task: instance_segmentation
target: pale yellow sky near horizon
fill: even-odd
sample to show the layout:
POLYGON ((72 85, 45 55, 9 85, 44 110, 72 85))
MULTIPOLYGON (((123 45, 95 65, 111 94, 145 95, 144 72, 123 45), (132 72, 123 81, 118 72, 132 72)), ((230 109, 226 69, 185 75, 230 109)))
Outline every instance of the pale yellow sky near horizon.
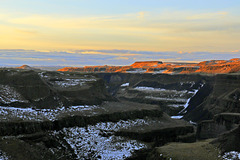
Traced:
POLYGON ((228 12, 224 11, 203 13, 184 11, 176 11, 174 12, 168 11, 157 13, 140 11, 142 12, 106 16, 90 16, 80 17, 67 15, 63 16, 57 15, 19 15, 7 13, 5 14, 0 13, 0 49, 20 49, 49 50, 57 50, 98 49, 123 49, 143 51, 167 51, 190 52, 202 51, 217 52, 229 52, 238 50, 240 42, 240 22, 236 21, 238 17, 228 12))

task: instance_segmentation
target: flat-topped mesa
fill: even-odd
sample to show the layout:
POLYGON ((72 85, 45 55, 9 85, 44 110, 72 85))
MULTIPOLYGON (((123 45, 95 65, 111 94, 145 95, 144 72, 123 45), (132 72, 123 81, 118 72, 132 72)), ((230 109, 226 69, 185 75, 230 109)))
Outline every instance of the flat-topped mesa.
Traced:
POLYGON ((59 69, 56 71, 60 71, 64 72, 69 71, 69 72, 80 71, 81 68, 77 67, 66 67, 59 69))
POLYGON ((108 72, 112 73, 116 72, 129 73, 153 73, 174 74, 184 74, 199 73, 216 74, 220 74, 233 73, 240 72, 240 58, 233 58, 235 59, 225 60, 218 60, 204 61, 197 64, 198 63, 164 63, 160 61, 140 61, 136 62, 129 66, 110 66, 106 65, 102 66, 93 66, 79 67, 81 68, 75 67, 66 67, 62 69, 57 70, 59 71, 84 72, 108 72))
POLYGON ((161 61, 139 61, 137 62, 136 62, 131 65, 133 68, 137 68, 150 67, 156 67, 161 64, 163 64, 163 62, 161 61))
POLYGON ((126 67, 124 66, 111 66, 105 65, 103 66, 93 66, 77 67, 65 67, 61 69, 57 70, 59 71, 63 71, 78 72, 117 72, 123 70, 121 69, 126 67))
POLYGON ((240 59, 238 58, 233 58, 235 59, 227 60, 216 60, 200 62, 200 63, 197 65, 201 67, 195 72, 206 73, 216 74, 223 73, 232 73, 239 72, 240 70, 240 59))

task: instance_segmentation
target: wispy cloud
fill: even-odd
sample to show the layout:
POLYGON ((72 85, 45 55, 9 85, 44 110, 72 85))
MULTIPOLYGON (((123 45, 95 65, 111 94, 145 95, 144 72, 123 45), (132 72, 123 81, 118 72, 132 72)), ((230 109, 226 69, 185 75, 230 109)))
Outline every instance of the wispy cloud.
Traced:
POLYGON ((188 20, 204 20, 213 19, 217 19, 226 17, 229 13, 225 11, 221 11, 223 12, 217 12, 205 13, 192 15, 187 17, 188 20))
POLYGON ((16 32, 20 33, 34 35, 39 33, 35 30, 30 30, 20 29, 16 29, 16 32))
POLYGON ((114 49, 142 50, 159 51, 179 51, 183 50, 189 52, 206 50, 212 52, 233 50, 240 45, 240 26, 239 17, 232 14, 231 12, 222 10, 214 12, 208 12, 187 10, 180 11, 176 10, 158 11, 146 11, 125 14, 98 16, 88 16, 82 17, 74 15, 53 15, 35 14, 5 15, 1 18, 0 29, 1 38, 0 41, 0 48, 20 48, 42 50, 61 50, 96 49, 105 49, 109 50, 114 49))
POLYGON ((141 11, 142 12, 138 12, 138 18, 143 19, 145 16, 147 12, 141 11))
POLYGON ((20 49, 16 50, 2 49, 4 50, 0 50, 0 65, 19 65, 26 64, 34 66, 44 65, 47 66, 75 66, 98 65, 129 65, 135 62, 135 61, 160 60, 165 62, 170 61, 174 62, 178 61, 183 62, 197 62, 205 60, 219 59, 223 59, 240 58, 240 50, 225 52, 190 52, 192 53, 181 51, 183 52, 160 52, 146 51, 124 50, 81 50, 73 51, 75 50, 69 51, 47 51, 47 52, 31 50, 24 50, 20 49), (91 54, 94 52, 96 54, 91 54))

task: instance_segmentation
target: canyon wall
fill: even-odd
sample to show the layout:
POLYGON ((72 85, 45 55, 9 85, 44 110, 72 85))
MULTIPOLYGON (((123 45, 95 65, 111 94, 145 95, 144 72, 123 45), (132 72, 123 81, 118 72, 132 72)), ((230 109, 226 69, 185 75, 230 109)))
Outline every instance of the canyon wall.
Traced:
POLYGON ((60 71, 81 72, 103 72, 112 73, 116 72, 129 73, 156 73, 177 74, 186 74, 199 73, 212 74, 235 73, 240 71, 240 61, 239 57, 234 59, 228 60, 218 60, 204 61, 197 64, 191 63, 164 63, 160 61, 148 61, 136 62, 129 66, 96 66, 74 67, 67 67, 57 70, 60 71))

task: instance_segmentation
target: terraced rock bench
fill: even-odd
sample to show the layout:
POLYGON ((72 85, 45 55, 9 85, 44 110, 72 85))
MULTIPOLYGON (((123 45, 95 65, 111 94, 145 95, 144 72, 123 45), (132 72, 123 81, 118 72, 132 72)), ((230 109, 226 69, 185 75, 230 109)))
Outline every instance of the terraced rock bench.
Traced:
POLYGON ((235 128, 239 125, 240 121, 240 113, 222 113, 214 116, 213 120, 205 120, 198 124, 197 131, 197 138, 200 139, 216 138, 217 137, 221 134, 231 130, 231 129, 235 128))

